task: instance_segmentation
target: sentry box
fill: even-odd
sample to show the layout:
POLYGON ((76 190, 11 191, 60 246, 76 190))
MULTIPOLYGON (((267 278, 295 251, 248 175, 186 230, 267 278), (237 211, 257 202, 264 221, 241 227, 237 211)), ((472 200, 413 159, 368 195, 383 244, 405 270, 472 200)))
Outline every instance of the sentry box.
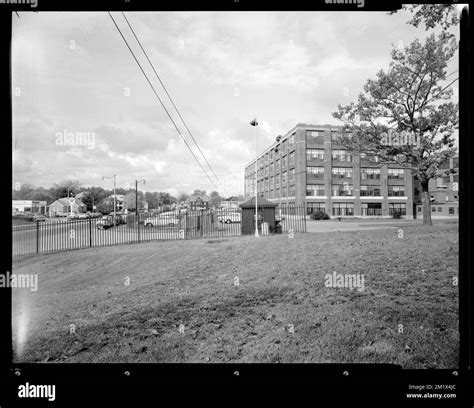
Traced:
MULTIPOLYGON (((275 209, 278 205, 269 201, 262 197, 257 197, 257 215, 258 219, 257 226, 260 234, 265 235, 266 232, 273 233, 281 232, 281 230, 278 226, 275 217, 275 209), (268 225, 268 231, 265 230, 268 225)), ((255 196, 249 200, 239 205, 242 209, 241 222, 241 231, 242 235, 246 235, 255 234, 255 196)))

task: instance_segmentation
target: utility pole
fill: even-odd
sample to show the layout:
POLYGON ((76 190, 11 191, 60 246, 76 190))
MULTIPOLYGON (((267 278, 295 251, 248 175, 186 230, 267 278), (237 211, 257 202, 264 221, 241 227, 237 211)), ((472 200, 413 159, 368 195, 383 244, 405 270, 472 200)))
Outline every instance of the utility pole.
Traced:
POLYGON ((258 187, 257 189, 258 181, 258 160, 257 139, 257 129, 258 123, 256 118, 250 122, 250 125, 255 127, 255 149, 256 153, 255 166, 255 237, 259 237, 258 228, 258 187))
POLYGON ((106 179, 110 179, 113 181, 114 187, 114 224, 115 227, 116 223, 116 176, 114 173, 113 177, 108 177, 104 176, 103 175, 102 180, 106 179))
POLYGON ((140 179, 142 180, 135 180, 136 199, 136 211, 138 215, 138 183, 144 182, 142 183, 145 184, 145 179, 140 179))

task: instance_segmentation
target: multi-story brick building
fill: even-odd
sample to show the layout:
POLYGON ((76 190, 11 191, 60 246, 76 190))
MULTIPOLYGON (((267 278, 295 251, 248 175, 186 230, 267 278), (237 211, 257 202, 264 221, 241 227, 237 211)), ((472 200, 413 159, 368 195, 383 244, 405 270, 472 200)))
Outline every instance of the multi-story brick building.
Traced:
MULTIPOLYGON (((432 215, 433 218, 442 217, 450 217, 459 215, 459 156, 454 156, 439 166, 438 173, 438 177, 430 180, 428 186, 430 193, 430 199, 432 215)), ((415 178, 414 183, 414 199, 416 206, 416 215, 422 217, 422 206, 420 192, 420 183, 415 178)))
MULTIPOLYGON (((283 136, 277 137, 275 142, 258 156, 257 190, 259 195, 282 204, 304 204, 308 215, 317 210, 323 210, 331 216, 372 216, 389 217, 397 210, 408 219, 414 216, 413 186, 413 177, 411 172, 396 164, 384 165, 378 163, 377 157, 368 157, 363 154, 351 154, 338 142, 344 128, 338 126, 298 124, 283 136)), ((245 198, 255 195, 255 159, 245 167, 245 198)))

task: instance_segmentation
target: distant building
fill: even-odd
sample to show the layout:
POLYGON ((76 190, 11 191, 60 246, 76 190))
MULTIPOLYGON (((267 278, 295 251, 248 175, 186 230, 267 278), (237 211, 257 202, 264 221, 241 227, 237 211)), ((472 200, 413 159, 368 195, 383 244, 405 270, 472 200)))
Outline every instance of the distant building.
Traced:
POLYGON ((46 201, 28 200, 12 200, 12 214, 19 212, 28 212, 40 214, 46 214, 47 203, 46 201))
POLYGON ((192 195, 186 200, 186 204, 190 210, 208 209, 209 207, 209 203, 210 199, 208 196, 204 195, 200 196, 196 196, 192 195))
POLYGON ((230 197, 229 199, 221 201, 219 206, 222 208, 227 209, 238 209, 241 202, 236 199, 238 198, 234 197, 230 197))
POLYGON ((86 205, 80 200, 71 196, 70 198, 61 198, 55 201, 49 205, 49 217, 56 216, 62 216, 67 215, 71 213, 82 213, 87 211, 86 205))
MULTIPOLYGON (((116 194, 115 199, 117 207, 117 211, 121 211, 124 210, 125 206, 125 196, 123 195, 116 194)), ((113 209, 114 194, 111 195, 104 200, 106 200, 111 203, 113 209)))
MULTIPOLYGON (((104 213, 113 212, 114 210, 114 196, 113 194, 109 196, 100 201, 97 207, 101 212, 106 212, 104 213)), ((118 195, 118 193, 115 197, 116 211, 125 211, 127 210, 125 200, 125 196, 123 195, 118 195)))
MULTIPOLYGON (((429 185, 431 212, 432 218, 441 217, 451 217, 459 215, 459 157, 455 156, 441 165, 438 170, 438 177, 430 180, 429 185)), ((414 195, 415 199, 417 216, 421 218, 423 213, 421 198, 420 184, 418 180, 414 180, 415 191, 414 195)))

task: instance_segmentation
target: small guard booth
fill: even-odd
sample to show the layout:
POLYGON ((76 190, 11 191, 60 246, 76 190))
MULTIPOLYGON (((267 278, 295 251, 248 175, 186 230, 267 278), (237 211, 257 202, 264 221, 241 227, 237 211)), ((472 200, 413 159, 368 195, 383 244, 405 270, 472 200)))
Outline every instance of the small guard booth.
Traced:
MULTIPOLYGON (((278 205, 271 202, 262 197, 258 197, 257 201, 258 227, 259 233, 262 233, 262 224, 267 222, 270 234, 276 232, 275 209, 278 205)), ((249 200, 239 205, 242 209, 241 222, 241 231, 242 235, 255 234, 255 196, 249 200)))

